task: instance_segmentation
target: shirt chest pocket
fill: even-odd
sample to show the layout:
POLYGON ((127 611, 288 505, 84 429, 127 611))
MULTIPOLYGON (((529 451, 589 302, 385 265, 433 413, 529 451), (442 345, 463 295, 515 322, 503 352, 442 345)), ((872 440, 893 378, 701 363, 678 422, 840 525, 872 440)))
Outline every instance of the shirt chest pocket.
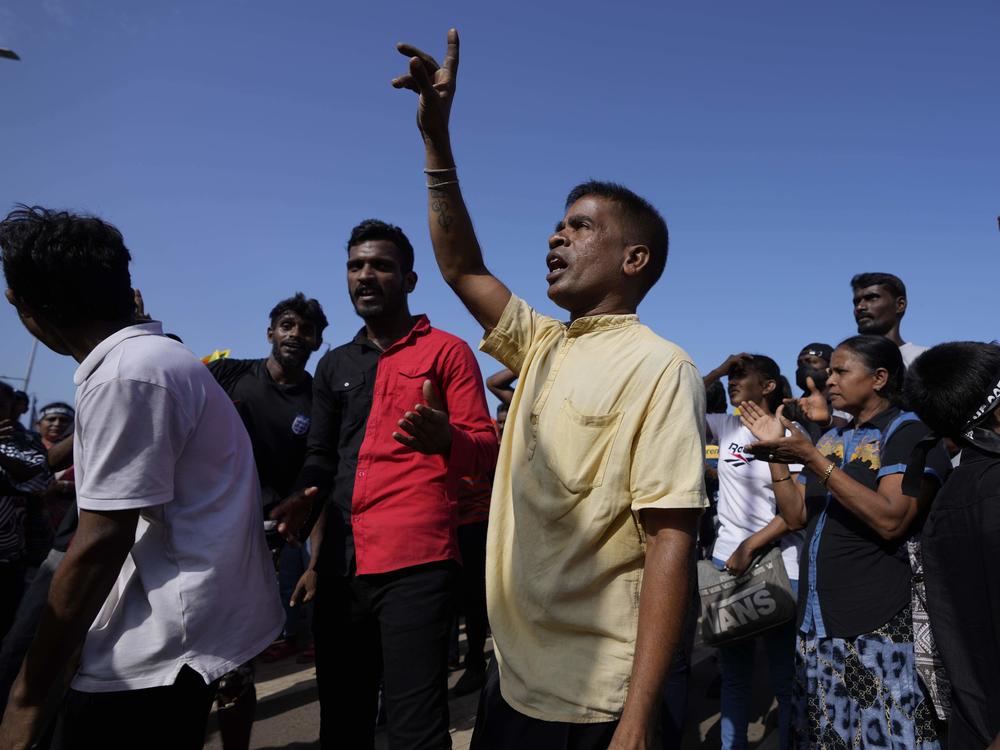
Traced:
POLYGON ((423 383, 429 379, 434 385, 434 389, 439 399, 444 400, 444 396, 437 384, 432 365, 428 364, 415 364, 400 368, 395 379, 396 385, 393 395, 393 401, 405 410, 412 410, 418 403, 426 403, 423 393, 423 383))
POLYGON ((335 398, 339 400, 343 426, 349 427, 367 419, 371 404, 371 390, 365 388, 366 379, 363 373, 357 372, 339 372, 331 379, 330 386, 335 398))
POLYGON ((593 415, 581 412, 566 398, 551 417, 540 421, 537 452, 562 485, 572 493, 582 493, 602 485, 614 443, 622 421, 622 412, 593 415))

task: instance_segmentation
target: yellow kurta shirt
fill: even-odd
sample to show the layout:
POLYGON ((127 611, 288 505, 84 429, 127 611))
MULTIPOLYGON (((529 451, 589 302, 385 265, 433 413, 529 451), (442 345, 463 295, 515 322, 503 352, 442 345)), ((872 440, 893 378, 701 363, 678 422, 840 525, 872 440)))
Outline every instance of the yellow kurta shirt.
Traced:
POLYGON ((645 547, 638 511, 649 508, 702 508, 708 506, 703 483, 705 395, 701 376, 684 350, 654 334, 633 315, 581 317, 568 326, 536 312, 513 295, 499 322, 480 346, 519 376, 503 435, 492 498, 487 549, 487 602, 505 700, 520 713, 543 720, 582 723, 610 721, 619 718, 626 696, 634 654, 645 547))

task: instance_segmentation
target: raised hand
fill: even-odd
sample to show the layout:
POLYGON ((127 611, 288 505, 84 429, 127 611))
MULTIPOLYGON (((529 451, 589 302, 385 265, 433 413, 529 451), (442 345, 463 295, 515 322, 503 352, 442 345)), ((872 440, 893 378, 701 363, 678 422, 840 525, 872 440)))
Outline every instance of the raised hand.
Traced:
POLYGON ((457 73, 459 62, 459 38, 457 30, 453 28, 448 31, 447 49, 443 64, 439 65, 434 57, 411 45, 403 43, 397 44, 397 50, 409 59, 409 72, 392 80, 393 88, 407 88, 419 94, 417 124, 426 142, 440 149, 450 149, 448 127, 451 108, 456 88, 457 73))
POLYGON ((775 438, 763 439, 745 447, 757 459, 770 462, 791 464, 806 463, 811 454, 816 450, 808 436, 798 428, 795 424, 784 417, 784 406, 781 406, 775 416, 781 424, 783 433, 787 430, 791 434, 775 438))
POLYGON ((775 440, 784 436, 785 428, 777 417, 755 403, 744 401, 740 403, 740 418, 743 425, 759 440, 775 440))
POLYGON ((826 396, 818 389, 812 377, 807 377, 806 383, 809 392, 798 400, 798 405, 807 419, 812 422, 825 426, 830 424, 832 416, 826 396))
POLYGON ((425 380, 422 387, 424 402, 415 406, 413 411, 407 411, 397 425, 408 433, 393 432, 392 437, 398 442, 424 454, 433 455, 449 455, 451 446, 451 428, 447 413, 431 381, 425 380))

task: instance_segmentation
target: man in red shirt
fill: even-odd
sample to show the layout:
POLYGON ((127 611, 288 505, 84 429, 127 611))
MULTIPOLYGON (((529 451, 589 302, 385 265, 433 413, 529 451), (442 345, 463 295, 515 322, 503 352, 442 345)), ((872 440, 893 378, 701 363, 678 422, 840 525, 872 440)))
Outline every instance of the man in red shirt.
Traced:
POLYGON ((299 489, 271 513, 286 537, 301 535, 317 498, 324 498, 324 521, 311 538, 322 545, 316 558, 317 584, 314 624, 321 717, 321 747, 373 748, 379 676, 383 674, 390 747, 411 750, 450 748, 447 697, 447 653, 460 556, 457 539, 457 488, 461 476, 492 472, 499 448, 486 403, 482 379, 472 351, 462 340, 432 327, 426 316, 410 314, 407 298, 416 285, 412 246, 399 227, 369 219, 353 229, 348 245, 347 280, 351 301, 365 325, 351 341, 327 353, 319 363, 314 379, 312 423, 305 462, 295 486, 299 489))

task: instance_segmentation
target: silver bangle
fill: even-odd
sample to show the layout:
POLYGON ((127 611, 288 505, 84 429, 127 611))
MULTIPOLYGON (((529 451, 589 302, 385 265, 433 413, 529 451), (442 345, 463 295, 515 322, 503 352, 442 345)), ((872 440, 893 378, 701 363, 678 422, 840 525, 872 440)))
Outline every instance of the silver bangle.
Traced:
POLYGON ((441 189, 448 186, 454 185, 458 185, 460 181, 456 180, 438 182, 436 183, 432 183, 430 182, 426 183, 426 188, 434 190, 441 189))
POLYGON ((457 167, 453 167, 438 169, 424 169, 423 172, 428 175, 440 174, 444 174, 453 172, 457 172, 457 167))

